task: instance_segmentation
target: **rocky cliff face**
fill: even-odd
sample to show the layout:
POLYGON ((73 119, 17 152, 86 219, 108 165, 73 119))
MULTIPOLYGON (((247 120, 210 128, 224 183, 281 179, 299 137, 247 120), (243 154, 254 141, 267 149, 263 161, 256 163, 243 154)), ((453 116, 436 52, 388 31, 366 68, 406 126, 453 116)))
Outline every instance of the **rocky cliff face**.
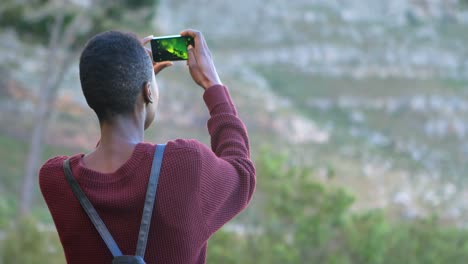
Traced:
POLYGON ((226 60, 236 64, 263 64, 270 65, 278 63, 291 64, 306 72, 335 76, 350 75, 355 78, 364 78, 374 76, 382 78, 390 77, 429 78, 436 76, 463 78, 468 78, 468 71, 464 41, 467 36, 463 30, 468 24, 468 11, 457 1, 444 0, 411 1, 400 0, 394 1, 319 1, 247 1, 243 2, 177 1, 162 1, 155 24, 164 32, 176 32, 185 27, 196 27, 206 32, 212 43, 218 48, 223 50, 223 58, 226 50, 232 51, 226 60))
POLYGON ((468 195, 465 185, 463 177, 468 171, 468 58, 468 10, 465 2, 456 0, 384 1, 366 0, 346 1, 302 0, 289 1, 162 1, 155 24, 163 32, 169 34, 187 27, 197 28, 205 32, 220 70, 245 101, 254 100, 256 108, 247 111, 271 113, 271 118, 264 122, 296 148, 302 148, 319 167, 328 161, 335 166, 338 173, 359 181, 350 185, 360 192, 367 181, 376 188, 367 188, 362 198, 373 200, 370 206, 402 206, 404 216, 415 217, 436 209, 451 217, 462 218, 468 209, 461 198, 468 195), (335 160, 344 159, 357 166, 344 166, 335 160))

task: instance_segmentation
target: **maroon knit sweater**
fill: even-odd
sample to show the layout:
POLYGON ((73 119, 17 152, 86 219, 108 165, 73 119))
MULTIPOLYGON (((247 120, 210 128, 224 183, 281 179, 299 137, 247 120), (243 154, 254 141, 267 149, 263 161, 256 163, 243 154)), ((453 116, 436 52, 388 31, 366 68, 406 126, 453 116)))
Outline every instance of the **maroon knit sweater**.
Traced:
MULTIPOLYGON (((178 139, 167 143, 162 165, 145 258, 146 263, 205 263, 208 238, 248 205, 255 188, 255 168, 250 158, 248 138, 245 126, 237 116, 237 112, 225 87, 218 85, 210 88, 204 93, 204 99, 211 116, 208 122, 208 130, 211 137, 211 149, 198 141, 178 139)), ((73 174, 103 220, 124 255, 134 255, 155 145, 147 143, 141 143, 136 146, 132 155, 115 173, 102 173, 86 168, 81 161, 84 154, 78 154, 71 157, 71 165, 73 174)), ((98 264, 111 263, 112 256, 73 193, 66 181, 62 165, 67 156, 60 156, 48 160, 42 167, 39 174, 40 188, 54 220, 68 263, 87 264, 98 264)))

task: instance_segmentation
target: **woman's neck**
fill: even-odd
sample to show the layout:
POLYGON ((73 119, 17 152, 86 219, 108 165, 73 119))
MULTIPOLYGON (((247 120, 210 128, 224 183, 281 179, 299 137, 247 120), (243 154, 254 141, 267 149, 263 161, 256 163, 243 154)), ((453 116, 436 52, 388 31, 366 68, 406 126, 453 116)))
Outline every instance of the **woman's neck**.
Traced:
POLYGON ((104 149, 128 145, 129 146, 133 146, 143 141, 144 139, 144 122, 139 122, 129 118, 117 117, 110 122, 103 122, 101 125, 101 133, 100 146, 106 148, 104 149))
POLYGON ((130 158, 136 145, 144 140, 144 122, 138 122, 128 118, 116 118, 109 122, 103 122, 101 125, 101 138, 96 149, 83 157, 83 162, 86 167, 100 172, 107 173, 115 171, 130 158))

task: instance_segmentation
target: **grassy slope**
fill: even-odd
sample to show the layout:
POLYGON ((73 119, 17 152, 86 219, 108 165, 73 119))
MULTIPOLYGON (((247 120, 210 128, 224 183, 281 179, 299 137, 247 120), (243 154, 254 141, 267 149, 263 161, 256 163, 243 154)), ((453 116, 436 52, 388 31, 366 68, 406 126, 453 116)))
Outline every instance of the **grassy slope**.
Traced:
MULTIPOLYGON (((1 171, 0 178, 0 211, 2 212, 0 216, 5 219, 0 219, 0 223, 5 224, 7 219, 13 217, 21 186, 21 181, 24 171, 24 163, 27 157, 27 143, 11 137, 0 134, 0 165, 1 171)), ((40 195, 38 186, 36 185, 34 190, 35 194, 34 214, 45 221, 51 221, 50 216, 40 195)), ((75 150, 46 145, 41 161, 41 163, 46 161, 48 158, 59 155, 69 155, 78 150, 75 150)))

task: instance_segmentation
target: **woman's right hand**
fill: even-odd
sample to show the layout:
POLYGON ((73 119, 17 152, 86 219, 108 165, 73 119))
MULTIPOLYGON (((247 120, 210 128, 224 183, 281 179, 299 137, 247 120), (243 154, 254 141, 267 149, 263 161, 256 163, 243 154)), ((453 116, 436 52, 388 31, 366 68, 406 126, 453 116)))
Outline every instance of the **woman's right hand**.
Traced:
POLYGON ((181 36, 188 36, 194 38, 194 46, 190 45, 188 47, 188 59, 187 63, 189 67, 190 73, 194 81, 199 85, 205 90, 217 84, 222 85, 214 64, 212 58, 211 53, 201 32, 192 29, 188 29, 181 32, 181 36))

